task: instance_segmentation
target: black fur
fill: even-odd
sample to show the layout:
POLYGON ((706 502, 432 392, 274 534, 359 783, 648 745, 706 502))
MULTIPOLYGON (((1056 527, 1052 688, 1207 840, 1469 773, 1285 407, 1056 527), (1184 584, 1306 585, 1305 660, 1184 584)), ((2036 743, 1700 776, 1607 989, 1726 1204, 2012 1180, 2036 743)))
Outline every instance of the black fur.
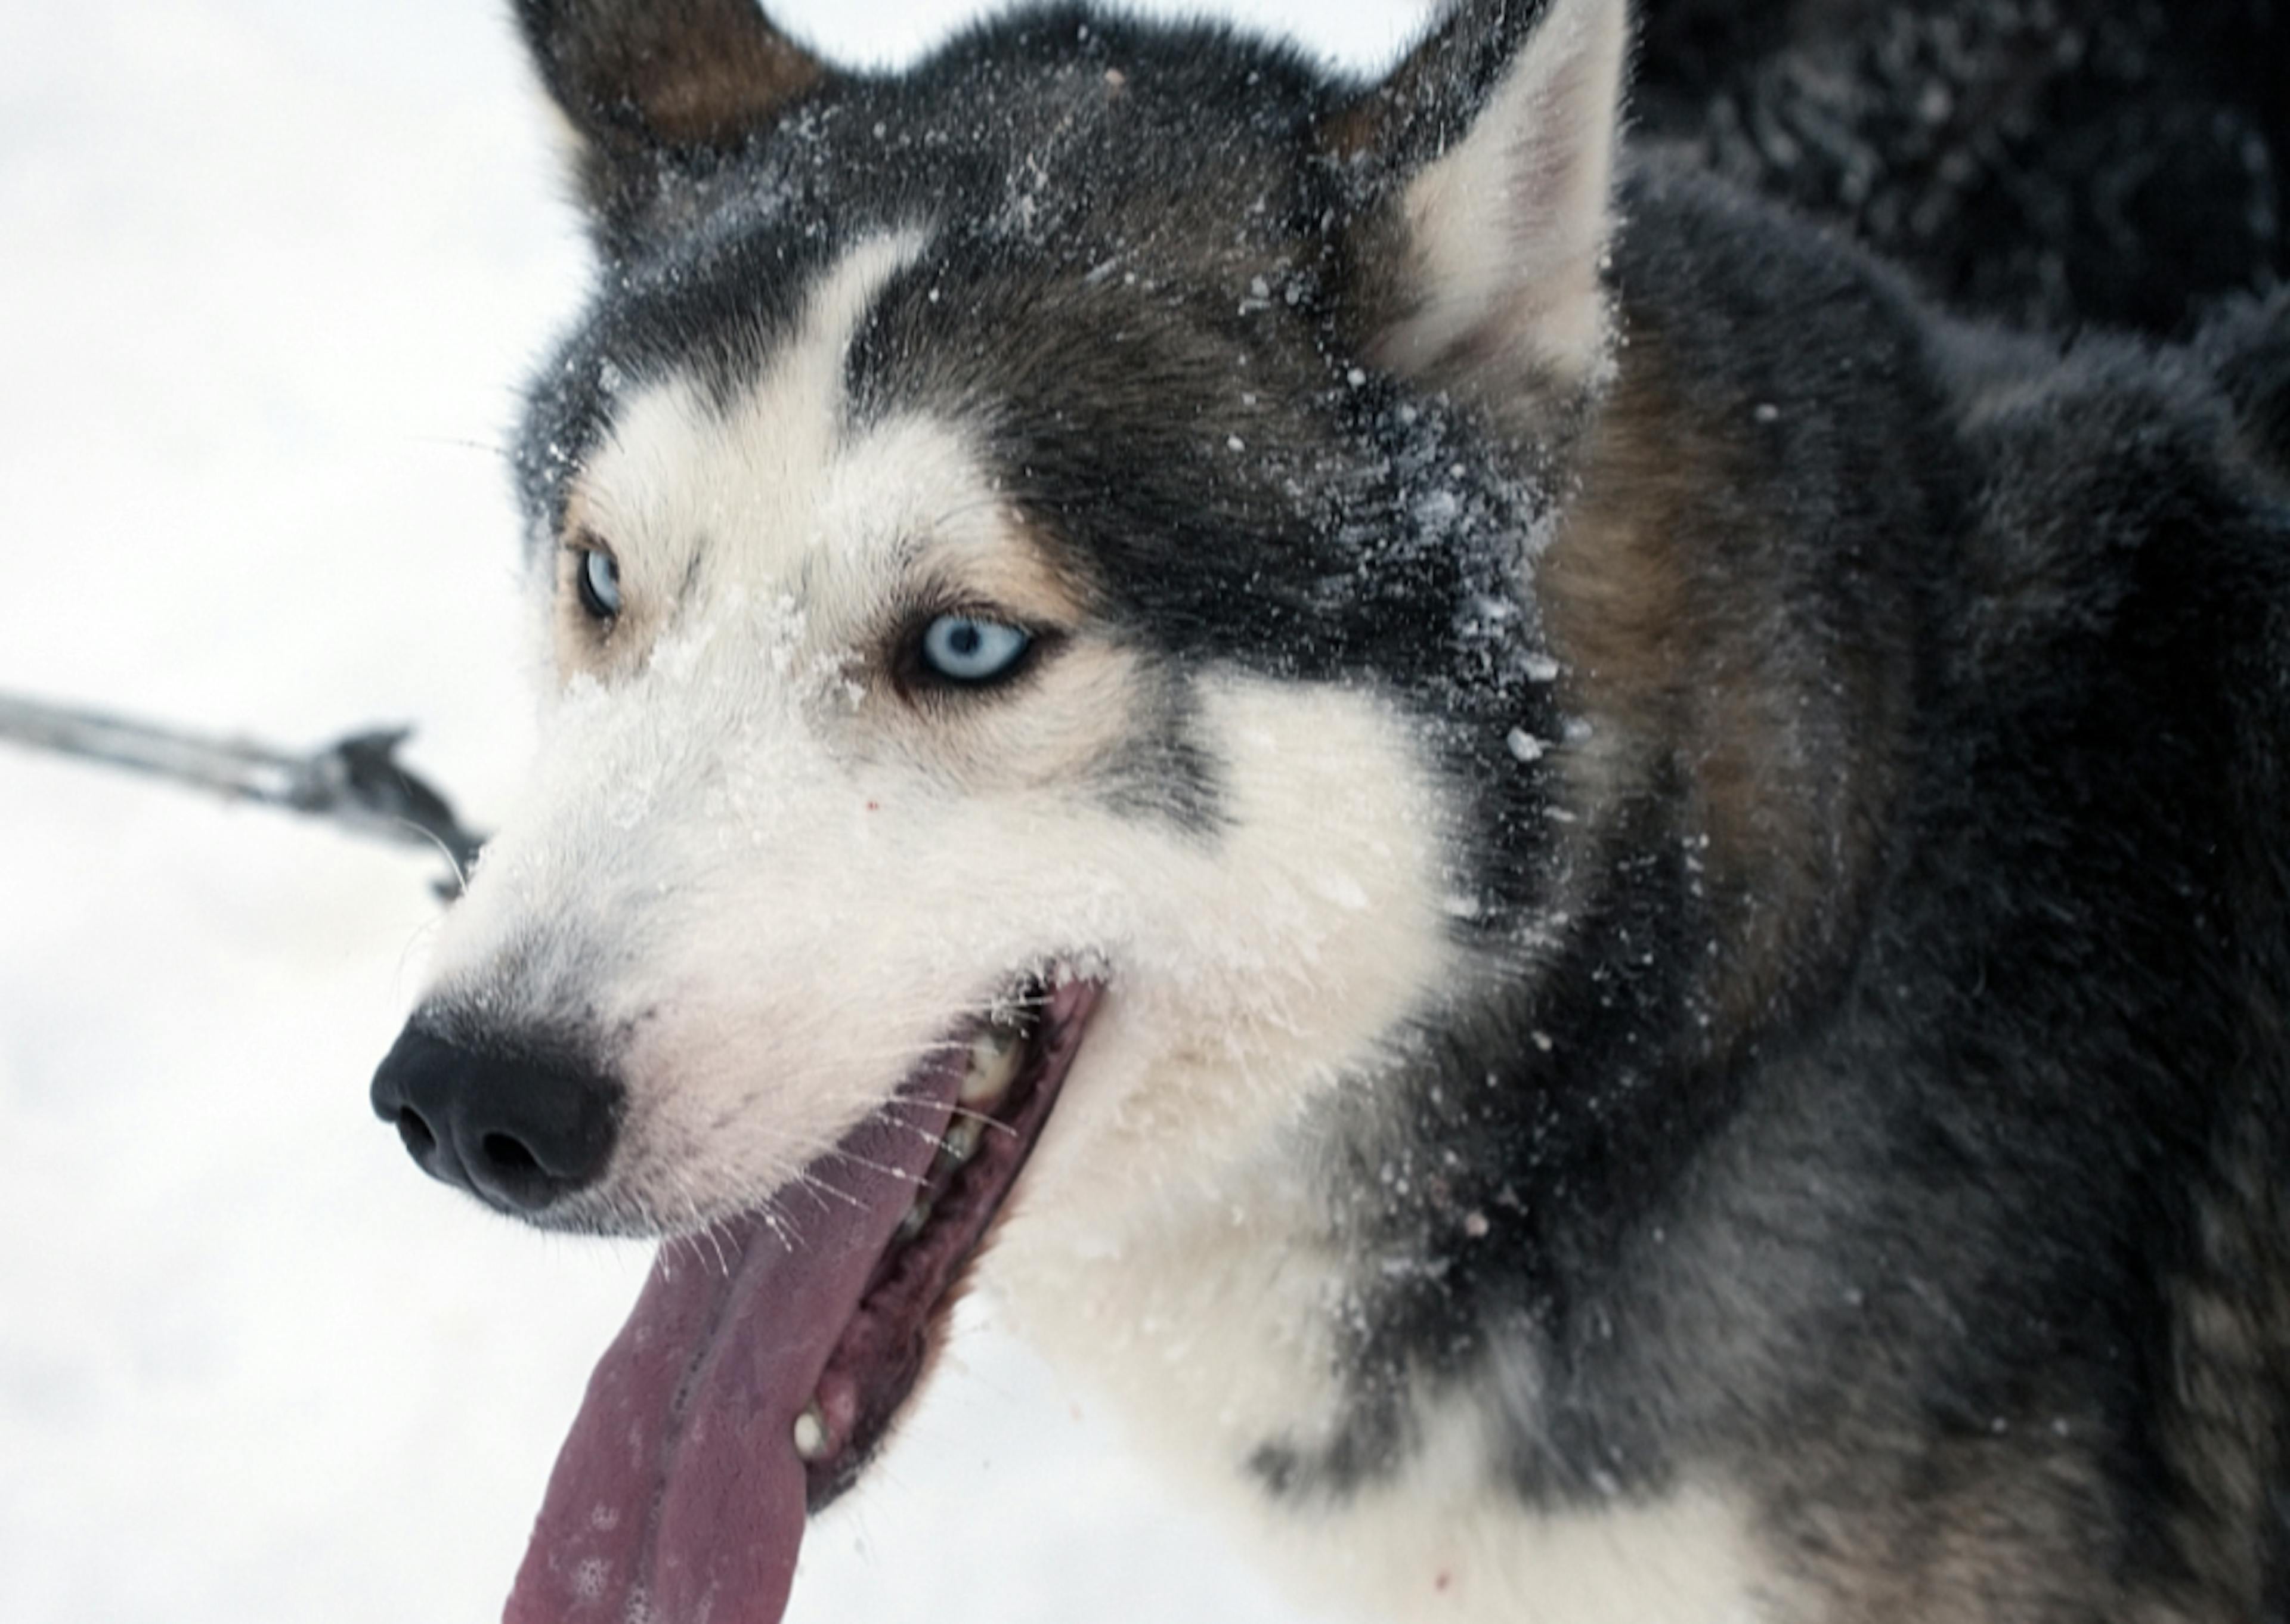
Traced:
MULTIPOLYGON (((2010 1510, 2057 1529, 1998 1544, 1963 1616, 2078 1617, 2125 1604, 2100 1577, 2230 1618, 2250 1596, 2198 1564, 2164 1524, 2218 1514, 2209 1452, 2188 1446, 2187 1368, 2210 1359, 2178 1293, 2217 1268, 2205 1227, 2253 1225, 2251 1268, 2279 1271, 2283 1239, 2227 1169, 2238 1135, 2260 1135, 2259 1165, 2279 1167, 2289 1061, 2280 1023, 2290 892, 2282 751, 2290 736, 2290 516, 2238 461, 2234 412, 2192 358, 2090 340, 2066 355, 1920 316, 1886 277, 1782 220, 1672 176, 1638 178, 1615 273, 1634 342, 1655 341, 1705 401, 1766 400, 1812 433, 1758 449, 1742 502, 1780 517, 1836 501, 1880 463, 1907 489, 1795 532, 1851 587, 1797 602, 1838 656, 1804 673, 1816 685, 1872 644, 1900 652, 1899 702, 1848 731, 1836 763, 1894 780, 1858 913, 1830 949, 1791 964, 1791 998, 1739 1030, 1711 1022, 1693 969, 1724 930, 1682 857, 1698 836, 1677 764, 1650 776, 1605 850, 1607 882, 1560 959, 1462 1052, 1429 1056, 1409 1110, 1411 1198, 1369 1176, 1395 1157, 1382 1111, 1346 1140, 1376 1244, 1430 1260, 1421 1279, 1372 1291, 1357 1350, 1357 1427, 1317 1463, 1273 1444, 1257 1464, 1283 1492, 1338 1492, 1406 1459, 1389 1400, 1406 1372, 1484 1381, 1493 1340, 1531 1335, 1556 1391, 1546 1414, 1518 1417, 1517 1483, 1542 1504, 1653 1490, 1710 1459, 1767 1484, 1769 1516, 1814 1569, 1840 1516, 1886 1530, 1886 1553, 1835 1559, 1835 1583, 1875 1616, 1930 1548, 2038 1491, 2056 1453, 2088 1465, 2070 1500, 2010 1510), (1821 403, 1802 324, 1740 319, 1763 301, 1852 324, 1856 342, 1814 346, 1849 399, 1821 403), (1458 1102, 1433 1092, 1478 1075, 1486 1092, 1458 1102)), ((2257 1476, 2281 1484, 2286 1349, 2257 1314, 2233 1397, 2257 1476)), ((2262 1298, 2283 1290, 2274 1271, 2231 1284, 2262 1298)), ((2238 1540, 2279 1542, 2242 1507, 2238 1540)), ((1770 593, 1786 583, 1750 574, 1732 589, 1770 593)))
POLYGON ((1651 0, 1633 102, 1645 136, 1681 142, 1722 174, 1830 221, 1912 268, 1933 290, 1960 308, 2059 330, 2094 324, 2185 336, 2197 317, 2235 293, 2262 292, 2290 276, 2290 11, 2270 1, 2177 4, 2145 0, 1651 0))

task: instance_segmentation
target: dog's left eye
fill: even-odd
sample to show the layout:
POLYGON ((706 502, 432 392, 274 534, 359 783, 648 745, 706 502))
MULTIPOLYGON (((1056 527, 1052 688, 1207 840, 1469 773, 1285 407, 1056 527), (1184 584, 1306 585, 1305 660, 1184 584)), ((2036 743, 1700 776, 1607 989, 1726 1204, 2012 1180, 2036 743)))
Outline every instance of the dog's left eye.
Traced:
POLYGON ((942 615, 933 620, 925 629, 920 647, 924 661, 932 672, 953 682, 973 684, 987 682, 1009 672, 1033 641, 1026 630, 996 621, 962 615, 942 615))

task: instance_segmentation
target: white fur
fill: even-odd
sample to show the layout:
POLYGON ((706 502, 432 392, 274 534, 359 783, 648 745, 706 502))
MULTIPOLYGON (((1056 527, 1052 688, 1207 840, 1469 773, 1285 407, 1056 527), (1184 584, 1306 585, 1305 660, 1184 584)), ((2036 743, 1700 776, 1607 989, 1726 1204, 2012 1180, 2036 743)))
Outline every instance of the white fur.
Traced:
POLYGON ((722 1217, 771 1196, 885 1099, 934 1040, 1047 956, 1096 958, 1114 986, 1030 1182, 1047 1202, 1148 1207, 1201 1171, 1202 1140, 1258 1157, 1308 1096, 1372 1059, 1378 1036, 1442 986, 1447 956, 1437 879, 1443 803, 1396 717, 1366 695, 1233 681, 1203 686, 1200 726, 1227 768, 1231 829, 1214 840, 1114 805, 1085 772, 1061 772, 1124 694, 1115 656, 1057 661, 983 724, 937 724, 884 691, 868 653, 917 560, 1007 552, 1009 522, 956 427, 901 418, 854 435, 843 420, 840 358, 866 296, 913 248, 877 240, 829 271, 797 334, 727 414, 679 380, 633 398, 580 482, 579 505, 620 557, 627 620, 652 627, 643 648, 605 648, 552 704, 534 781, 442 935, 433 1000, 514 1029, 569 1021, 621 1036, 631 1109, 612 1172, 593 1203, 615 1221, 657 1228, 722 1217), (981 726, 999 755, 981 768, 981 726))
POLYGON ((1245 1464, 1268 1439, 1325 1444, 1341 1412, 1336 1343, 1357 1261, 1332 1250, 1295 1116, 1345 1074, 1373 1073, 1379 1020, 1402 1009, 1437 1006, 1437 988, 1466 973, 1440 938, 1424 810, 1437 802, 1397 724, 1361 694, 1257 682, 1223 684, 1207 710, 1212 732, 1250 770, 1237 773, 1231 903, 1203 924, 1233 931, 1272 897, 1319 918, 1315 969, 1275 1024, 1289 1035, 1189 1024, 1214 1011, 1207 1000, 1141 986, 1102 1016, 990 1260, 988 1280, 1021 1332, 1061 1365, 1100 1388, 1132 1419, 1138 1441, 1265 1542, 1301 1595, 1343 1617, 1471 1624, 1746 1624, 1792 1616, 1766 1584, 1758 1548, 1721 1484, 1690 1485, 1661 1500, 1539 1517, 1497 1484, 1485 1421, 1535 1385, 1524 1348, 1510 1350, 1503 1391, 1423 1404, 1427 1446, 1391 1478, 1342 1503, 1274 1503, 1245 1464), (1297 851, 1300 832, 1332 827, 1352 853, 1315 878, 1297 851), (1356 933, 1319 908, 1364 900, 1377 928, 1356 933), (1356 951, 1384 955, 1382 989, 1356 951), (1189 1031, 1205 1055, 1171 1046, 1189 1031))
POLYGON ((1386 1620, 1439 1620, 1461 1624, 1760 1624, 1798 1616, 1792 1596, 1772 1587, 1740 1504, 1712 1485, 1685 1485, 1661 1498, 1541 1516, 1527 1511, 1496 1484, 1487 1455, 1485 1416, 1478 1405, 1464 1400, 1431 1413, 1424 1448, 1397 1476, 1365 1486, 1348 1502, 1298 1515, 1257 1503, 1254 1520, 1305 1596, 1355 1617, 1386 1620))
POLYGON ((1421 373, 1461 344, 1525 350, 1524 358, 1573 380, 1589 378, 1606 353, 1607 317, 1599 272, 1611 227, 1610 203, 1629 9, 1619 0, 1554 0, 1461 141, 1414 177, 1403 199, 1424 302, 1384 335, 1384 359, 1398 371, 1421 373))
MULTIPOLYGON (((578 481, 579 505, 611 543, 621 565, 624 592, 673 595, 697 554, 734 564, 750 579, 786 587, 821 552, 863 553, 903 524, 944 524, 941 512, 915 512, 915 500, 960 514, 979 490, 958 483, 971 469, 941 446, 929 447, 924 465, 905 470, 846 445, 841 366, 852 336, 882 284, 918 254, 927 238, 912 232, 867 239, 845 254, 814 285, 796 336, 779 348, 727 414, 714 411, 696 380, 677 377, 638 392, 618 411, 610 439, 592 458, 578 481)), ((923 449, 909 441, 894 448, 906 456, 923 449)))

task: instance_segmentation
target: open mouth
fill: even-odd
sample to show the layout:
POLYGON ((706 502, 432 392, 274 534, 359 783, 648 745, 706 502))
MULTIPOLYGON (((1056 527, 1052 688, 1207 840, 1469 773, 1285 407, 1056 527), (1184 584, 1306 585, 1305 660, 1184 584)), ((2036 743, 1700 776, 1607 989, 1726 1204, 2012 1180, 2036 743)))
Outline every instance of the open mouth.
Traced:
POLYGON ((969 1266, 993 1228, 1051 1112, 1101 988, 1096 981, 1062 976, 1023 988, 1009 1015, 973 1023, 903 1084, 891 1101, 764 1209, 664 1247, 634 1311, 598 1366, 561 1454, 504 1617, 506 1624, 773 1624, 783 1612, 805 1518, 855 1481, 926 1369, 969 1266))

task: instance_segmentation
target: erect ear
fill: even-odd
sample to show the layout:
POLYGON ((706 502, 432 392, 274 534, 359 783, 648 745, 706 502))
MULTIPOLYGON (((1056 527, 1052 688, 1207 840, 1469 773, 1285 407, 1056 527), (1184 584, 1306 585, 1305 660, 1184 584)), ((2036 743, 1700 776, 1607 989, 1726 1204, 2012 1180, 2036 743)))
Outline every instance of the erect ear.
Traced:
POLYGON ((1352 248, 1365 344, 1383 364, 1407 375, 1465 385, 1518 375, 1521 367, 1573 384, 1590 378, 1607 343, 1601 268, 1611 225, 1611 197, 1629 28, 1628 0, 1458 0, 1427 39, 1386 79, 1339 111, 1324 127, 1325 148, 1366 192, 1352 248))
POLYGON ((828 68, 772 26, 753 0, 515 0, 518 20, 542 78, 580 140, 581 180, 611 241, 632 228, 680 179, 703 179, 720 159, 829 76, 828 68))

